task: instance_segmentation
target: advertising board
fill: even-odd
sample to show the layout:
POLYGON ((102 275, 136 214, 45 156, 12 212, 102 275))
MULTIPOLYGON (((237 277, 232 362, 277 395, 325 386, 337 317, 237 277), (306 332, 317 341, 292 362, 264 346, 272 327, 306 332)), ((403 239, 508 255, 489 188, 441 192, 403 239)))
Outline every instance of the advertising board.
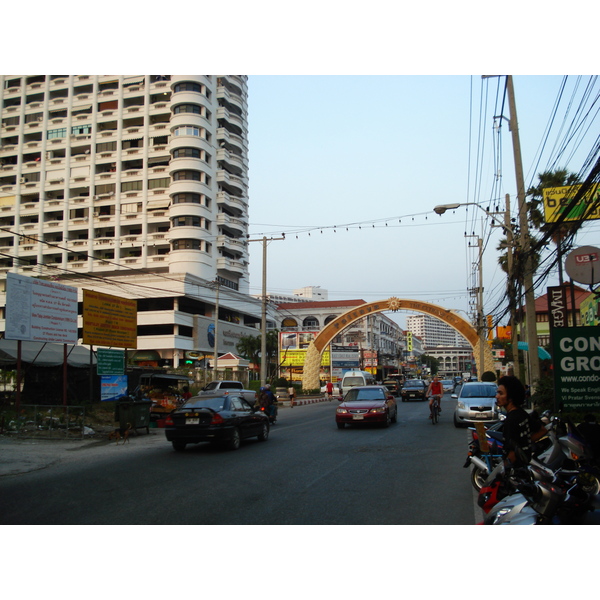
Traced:
POLYGON ((77 330, 77 288, 60 284, 54 281, 42 280, 11 273, 7 273, 6 284, 6 324, 5 339, 76 344, 78 339, 77 330))
POLYGON ((91 345, 133 349, 137 348, 137 301, 83 289, 83 343, 91 345))
POLYGON ((553 349, 555 401, 557 409, 584 411, 595 411, 600 409, 600 326, 558 328, 553 331, 552 341, 553 349))
POLYGON ((572 208, 568 208, 571 203, 580 189, 581 185, 554 187, 543 189, 543 197, 544 215, 546 223, 552 223, 557 221, 560 216, 568 210, 565 221, 574 221, 582 219, 589 220, 600 219, 600 207, 597 203, 598 197, 598 185, 596 184, 587 192, 583 196, 572 208))

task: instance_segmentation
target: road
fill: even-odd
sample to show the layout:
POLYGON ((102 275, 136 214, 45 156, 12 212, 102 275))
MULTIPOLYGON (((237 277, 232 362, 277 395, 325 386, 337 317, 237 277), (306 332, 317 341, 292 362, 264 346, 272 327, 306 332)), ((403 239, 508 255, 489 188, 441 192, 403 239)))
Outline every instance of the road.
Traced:
POLYGON ((40 471, 0 477, 0 524, 109 524, 286 525, 383 524, 410 525, 474 524, 479 518, 467 469, 463 469, 469 432, 453 427, 452 414, 455 402, 445 395, 440 422, 433 427, 428 418, 425 402, 398 403, 399 421, 386 429, 375 427, 337 429, 334 422, 336 401, 282 409, 266 444, 250 439, 236 452, 215 449, 206 444, 191 446, 183 453, 174 452, 161 430, 153 430, 154 435, 133 437, 129 445, 101 444, 64 452, 56 462, 40 471))

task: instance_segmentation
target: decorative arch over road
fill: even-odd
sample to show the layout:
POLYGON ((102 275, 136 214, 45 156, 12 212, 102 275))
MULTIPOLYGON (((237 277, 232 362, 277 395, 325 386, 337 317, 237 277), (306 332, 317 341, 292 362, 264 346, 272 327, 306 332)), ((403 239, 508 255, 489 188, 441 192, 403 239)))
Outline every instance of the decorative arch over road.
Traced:
MULTIPOLYGON (((314 389, 319 388, 319 377, 321 357, 322 352, 336 335, 356 321, 370 314, 387 311, 409 310, 425 313, 437 318, 448 324, 464 336, 472 347, 476 356, 479 354, 481 341, 476 329, 467 321, 450 310, 430 303, 393 297, 385 300, 363 304, 342 314, 322 329, 308 348, 303 371, 302 383, 303 389, 314 389)), ((483 343, 484 362, 482 371, 493 371, 493 361, 489 344, 483 343)))

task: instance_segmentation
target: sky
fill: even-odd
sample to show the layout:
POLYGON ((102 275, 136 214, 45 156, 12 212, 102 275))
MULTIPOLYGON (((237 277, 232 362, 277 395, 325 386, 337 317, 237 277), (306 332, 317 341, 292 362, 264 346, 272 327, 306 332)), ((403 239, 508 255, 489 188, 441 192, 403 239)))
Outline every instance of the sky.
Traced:
MULTIPOLYGON (((439 204, 478 202, 483 208, 504 211, 506 193, 511 196, 511 213, 516 216, 517 205, 513 146, 507 120, 493 117, 510 114, 506 103, 501 107, 506 77, 456 76, 330 76, 249 76, 250 239, 286 236, 267 245, 267 288, 270 293, 288 294, 303 286, 319 286, 329 291, 329 299, 362 299, 370 302, 392 296, 433 302, 451 309, 469 311, 469 288, 477 287, 478 237, 483 241, 484 310, 496 308, 504 294, 506 279, 499 268, 497 246, 503 235, 481 209, 470 205, 437 216, 432 209, 439 204)), ((525 186, 537 184, 537 174, 555 165, 579 173, 596 140, 600 126, 593 114, 584 125, 590 132, 565 143, 564 137, 586 85, 593 85, 593 98, 599 94, 600 86, 588 77, 536 76, 513 76, 525 186), (548 129, 561 87, 565 87, 552 126, 548 129)), ((249 244, 251 293, 260 293, 262 284, 262 243, 249 244)), ((590 223, 578 246, 600 244, 600 226, 590 223)))

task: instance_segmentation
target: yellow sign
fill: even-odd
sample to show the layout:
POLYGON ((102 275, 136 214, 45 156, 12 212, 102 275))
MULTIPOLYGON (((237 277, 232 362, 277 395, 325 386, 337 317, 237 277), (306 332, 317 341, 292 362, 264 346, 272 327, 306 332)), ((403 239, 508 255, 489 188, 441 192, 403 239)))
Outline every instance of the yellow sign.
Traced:
POLYGON ((137 349, 137 300, 131 300, 84 289, 83 294, 83 343, 91 345, 137 349))
POLYGON ((413 343, 412 332, 408 331, 406 333, 406 347, 407 351, 412 351, 413 349, 413 343))
MULTIPOLYGON (((543 189, 543 199, 545 222, 550 223, 556 222, 561 214, 567 211, 569 205, 580 189, 582 185, 575 185, 571 186, 553 187, 543 189)), ((590 220, 600 219, 600 197, 598 188, 598 184, 594 184, 583 196, 574 207, 568 211, 565 221, 590 220), (592 210, 591 206, 594 202, 598 204, 592 210)))
MULTIPOLYGON (((295 366, 304 366, 307 350, 288 350, 280 352, 280 363, 282 367, 295 366)), ((321 366, 330 366, 330 352, 325 350, 321 356, 321 366)))

